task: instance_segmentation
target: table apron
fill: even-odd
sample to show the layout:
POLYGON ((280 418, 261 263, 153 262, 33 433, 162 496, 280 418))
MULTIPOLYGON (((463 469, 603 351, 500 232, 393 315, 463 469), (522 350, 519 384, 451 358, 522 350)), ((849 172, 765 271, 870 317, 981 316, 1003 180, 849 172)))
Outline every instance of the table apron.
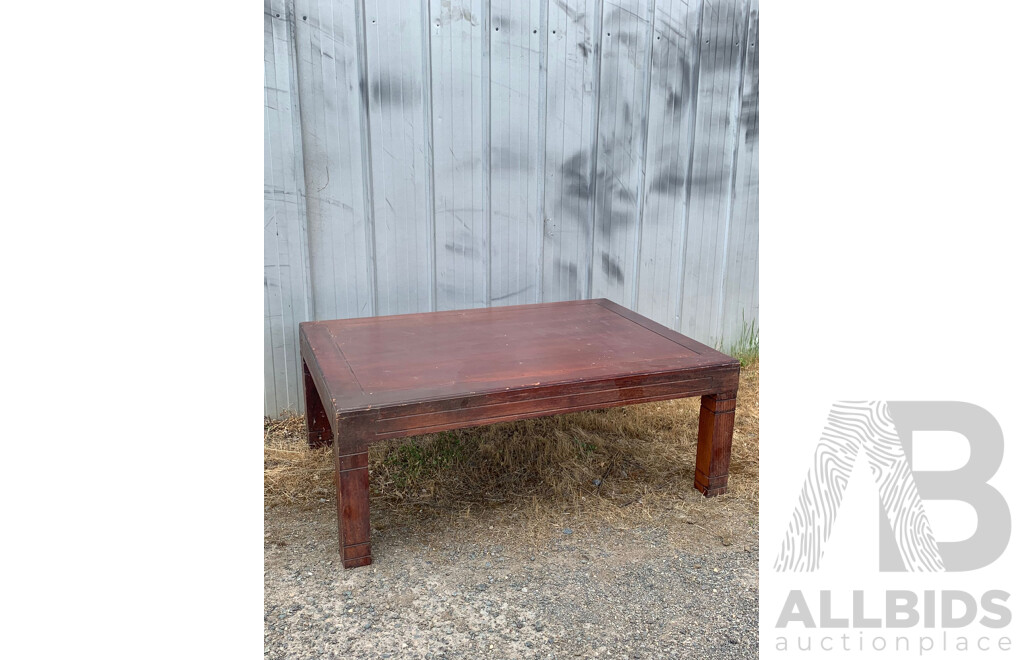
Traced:
MULTIPOLYGON (((375 440, 394 438, 550 415, 710 394, 729 389, 731 379, 708 375, 671 381, 620 387, 612 385, 604 389, 554 395, 500 403, 483 403, 479 405, 464 405, 452 410, 432 410, 403 415, 394 413, 394 409, 381 413, 373 425, 375 440)), ((464 400, 459 403, 470 403, 464 400)))

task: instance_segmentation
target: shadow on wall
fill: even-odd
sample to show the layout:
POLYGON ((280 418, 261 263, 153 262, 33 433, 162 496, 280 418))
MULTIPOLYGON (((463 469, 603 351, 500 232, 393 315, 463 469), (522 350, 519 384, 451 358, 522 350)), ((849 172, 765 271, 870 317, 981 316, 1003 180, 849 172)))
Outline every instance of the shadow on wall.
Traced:
MULTIPOLYGON (((531 121, 492 120, 488 163, 482 158, 481 126, 458 126, 470 135, 435 138, 433 181, 438 226, 451 227, 437 239, 438 299, 465 297, 465 279, 486 261, 489 235, 492 254, 537 255, 537 235, 543 233, 545 289, 541 296, 520 269, 492 269, 488 300, 520 302, 580 298, 589 291, 588 277, 605 287, 594 286, 593 295, 621 292, 634 273, 637 225, 643 204, 643 230, 682 223, 688 197, 696 191, 717 201, 732 192, 721 180, 729 175, 730 158, 711 158, 699 172, 689 173, 694 124, 700 9, 682 6, 658 7, 652 29, 645 1, 605 6, 600 39, 595 39, 594 1, 556 0, 549 5, 544 133, 544 171, 538 171, 536 106, 541 79, 533 65, 542 51, 532 46, 537 24, 492 8, 489 29, 524 36, 522 48, 490 64, 508 68, 510 78, 528 80, 529 95, 509 89, 509 103, 531 107, 531 121), (484 164, 489 164, 493 200, 507 187, 511 202, 492 207, 487 232, 482 184, 484 164), (529 196, 542 176, 544 198, 540 204, 529 196), (474 140, 471 147, 460 151, 451 147, 474 140), (517 194, 530 203, 515 203, 517 194), (524 230, 524 223, 541 231, 524 230)), ((385 126, 404 121, 399 109, 424 101, 423 73, 417 62, 408 71, 392 68, 371 74, 368 90, 385 126)), ((451 98, 440 98, 436 73, 433 103, 446 123, 466 114, 457 105, 468 103, 475 122, 481 119, 480 101, 457 89, 451 98)), ((448 79, 459 80, 480 79, 481 62, 452 55, 443 62, 448 79)), ((442 6, 438 27, 461 23, 480 29, 481 18, 453 1, 442 6)), ((741 126, 749 137, 757 138, 757 83, 741 100, 741 126)), ((729 103, 710 104, 710 126, 728 124, 729 103)), ((747 16, 737 10, 730 32, 742 34, 747 16)), ((719 66, 716 59, 700 68, 719 66)), ((388 158, 414 157, 397 153, 388 158)))

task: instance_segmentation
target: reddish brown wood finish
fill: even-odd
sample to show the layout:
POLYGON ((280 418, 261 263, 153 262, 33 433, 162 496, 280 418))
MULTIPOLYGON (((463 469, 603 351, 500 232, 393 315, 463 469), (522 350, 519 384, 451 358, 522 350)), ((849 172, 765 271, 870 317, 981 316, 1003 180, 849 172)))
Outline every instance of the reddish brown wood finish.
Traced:
POLYGON ((332 439, 332 432, 329 420, 308 368, 303 360, 304 390, 308 440, 308 445, 312 448, 329 445, 332 439))
POLYGON ((373 441, 568 412, 692 396, 702 396, 695 486, 707 495, 725 492, 739 367, 738 361, 605 299, 303 323, 300 328, 310 445, 333 441, 338 489, 339 539, 341 556, 346 567, 370 564, 368 477, 365 452, 373 441))
POLYGON ((702 397, 699 421, 697 455, 694 486, 708 497, 726 492, 736 401, 736 391, 718 394, 706 395, 702 397))
POLYGON ((366 452, 344 455, 339 455, 335 452, 338 521, 339 537, 339 548, 344 568, 351 568, 371 564, 369 512, 369 489, 368 456, 366 452))

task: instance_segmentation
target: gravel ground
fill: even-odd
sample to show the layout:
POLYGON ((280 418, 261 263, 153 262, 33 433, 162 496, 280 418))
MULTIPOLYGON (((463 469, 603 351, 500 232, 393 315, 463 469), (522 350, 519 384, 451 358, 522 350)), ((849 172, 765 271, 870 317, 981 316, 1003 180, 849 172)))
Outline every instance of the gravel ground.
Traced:
POLYGON ((674 509, 650 511, 645 524, 624 529, 580 511, 528 538, 504 511, 484 511, 447 520, 429 512, 419 519, 373 521, 374 565, 343 571, 337 556, 335 516, 330 502, 313 509, 287 506, 268 507, 265 514, 265 658, 556 658, 579 657, 652 658, 748 658, 757 656, 758 588, 757 512, 737 500, 721 506, 690 496, 674 509), (724 535, 715 534, 723 526, 730 530, 724 535))

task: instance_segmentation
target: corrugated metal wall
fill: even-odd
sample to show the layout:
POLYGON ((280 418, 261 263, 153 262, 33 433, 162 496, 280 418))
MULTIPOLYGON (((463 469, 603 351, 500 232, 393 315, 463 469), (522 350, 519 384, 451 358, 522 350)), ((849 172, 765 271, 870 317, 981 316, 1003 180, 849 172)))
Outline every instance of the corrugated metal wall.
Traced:
POLYGON ((425 0, 421 2, 362 0, 265 0, 265 406, 268 416, 302 408, 296 325, 303 321, 605 296, 701 341, 729 348, 758 316, 758 0, 705 1, 655 0, 425 0))

